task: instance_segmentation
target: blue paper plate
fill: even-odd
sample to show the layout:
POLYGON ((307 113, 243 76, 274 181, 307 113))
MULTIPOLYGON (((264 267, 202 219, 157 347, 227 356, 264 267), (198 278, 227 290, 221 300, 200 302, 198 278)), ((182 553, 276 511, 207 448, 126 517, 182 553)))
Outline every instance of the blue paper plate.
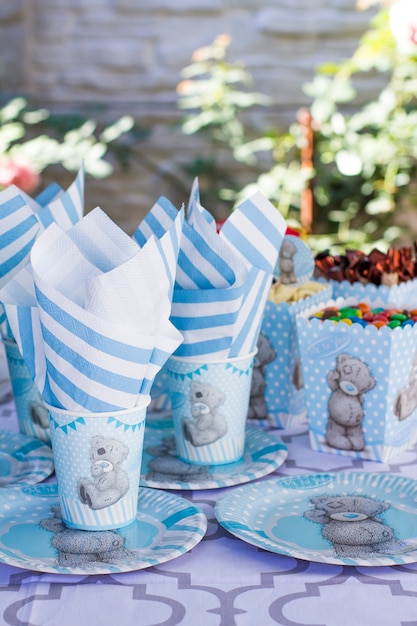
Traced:
POLYGON ((200 509, 179 496, 161 491, 144 488, 139 489, 138 511, 136 521, 118 530, 90 531, 71 529, 61 523, 57 484, 44 485, 7 488, 0 490, 0 562, 24 569, 62 574, 79 574, 83 575, 125 572, 142 569, 171 560, 192 549, 205 535, 208 520, 200 509))
POLYGON ((187 463, 177 458, 172 420, 168 417, 160 419, 147 418, 144 439, 144 448, 141 472, 141 485, 155 488, 188 490, 211 489, 220 488, 248 482, 271 473, 283 464, 288 454, 287 447, 279 438, 257 427, 248 427, 246 431, 246 438, 243 458, 237 462, 221 465, 199 465, 187 463))
POLYGON ((53 454, 51 447, 44 442, 20 433, 4 430, 0 430, 0 487, 9 486, 22 483, 31 484, 35 484, 41 482, 52 474, 54 470, 53 454))
POLYGON ((350 472, 311 474, 266 480, 237 488, 219 500, 215 508, 215 515, 220 524, 232 534, 246 542, 269 551, 305 560, 333 564, 373 566, 405 564, 417 562, 417 481, 405 476, 351 471, 350 472))

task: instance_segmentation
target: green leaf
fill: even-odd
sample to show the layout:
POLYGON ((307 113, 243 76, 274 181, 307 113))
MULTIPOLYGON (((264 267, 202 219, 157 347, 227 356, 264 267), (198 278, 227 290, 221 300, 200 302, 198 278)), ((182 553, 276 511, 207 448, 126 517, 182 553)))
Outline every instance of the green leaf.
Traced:
POLYGON ((12 144, 25 136, 26 132, 23 124, 19 123, 13 123, 12 122, 0 126, 0 154, 6 154, 12 144))
POLYGON ((107 144, 114 141, 124 134, 128 132, 133 129, 134 125, 134 118, 128 115, 124 115, 118 120, 114 123, 103 130, 99 137, 100 141, 107 144))
POLYGON ((370 215, 378 215, 382 213, 388 213, 392 211, 395 207, 393 205, 392 198, 388 197, 381 196, 374 199, 367 203, 366 208, 366 212, 370 215))
POLYGON ((22 97, 17 97, 12 99, 5 105, 0 109, 0 123, 3 124, 17 119, 22 111, 26 108, 27 104, 27 100, 22 97))
POLYGON ((358 154, 344 150, 340 150, 336 156, 336 163, 339 170, 342 175, 349 176, 356 176, 361 173, 362 169, 362 161, 358 154))

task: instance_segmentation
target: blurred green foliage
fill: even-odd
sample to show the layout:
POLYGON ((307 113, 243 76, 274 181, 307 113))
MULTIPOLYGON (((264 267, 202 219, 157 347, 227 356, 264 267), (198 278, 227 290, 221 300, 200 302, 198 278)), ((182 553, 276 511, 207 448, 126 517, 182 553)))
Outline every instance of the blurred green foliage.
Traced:
POLYGON ((113 123, 100 126, 96 120, 80 115, 52 115, 47 109, 34 107, 27 98, 19 96, 6 101, 0 108, 0 169, 10 163, 26 163, 34 173, 40 175, 49 165, 60 164, 68 171, 77 171, 83 161, 87 173, 96 178, 105 178, 113 172, 113 165, 106 157, 111 150, 123 162, 123 153, 118 142, 122 136, 134 129, 134 119, 126 114, 113 123))
POLYGON ((269 105, 268 99, 261 94, 248 92, 250 77, 242 64, 228 62, 226 52, 231 39, 220 35, 212 45, 196 51, 191 65, 184 69, 183 80, 178 86, 179 106, 189 111, 183 118, 182 129, 185 134, 202 133, 209 139, 207 154, 189 166, 190 175, 209 176, 212 194, 229 202, 230 209, 255 189, 260 189, 273 201, 291 225, 300 226, 300 198, 306 186, 311 185, 313 194, 314 226, 309 241, 313 249, 322 250, 328 247, 337 252, 351 247, 368 251, 374 246, 384 250, 395 244, 410 245, 417 236, 417 219, 414 227, 410 218, 416 206, 417 184, 417 54, 404 53, 397 46, 390 28, 388 9, 382 7, 370 20, 368 30, 360 40, 352 57, 340 63, 329 63, 318 68, 311 82, 303 87, 311 102, 309 108, 313 118, 314 146, 313 168, 301 168, 301 152, 305 142, 302 124, 297 120, 287 129, 261 132, 257 137, 250 137, 241 119, 245 108, 269 105), (217 157, 223 151, 242 168, 258 165, 258 174, 250 185, 239 188, 237 182, 223 179, 217 157), (358 104, 358 88, 368 77, 382 85, 375 99, 362 105, 358 104), (269 167, 262 169, 261 154, 269 158, 269 167))

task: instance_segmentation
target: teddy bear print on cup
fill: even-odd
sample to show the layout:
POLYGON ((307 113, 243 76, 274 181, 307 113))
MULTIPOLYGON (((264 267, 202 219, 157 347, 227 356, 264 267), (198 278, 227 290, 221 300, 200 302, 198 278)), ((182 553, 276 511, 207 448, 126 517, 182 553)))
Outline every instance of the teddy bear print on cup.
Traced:
POLYGON ((87 568, 105 564, 114 564, 131 559, 134 555, 124 547, 124 538, 114 530, 88 531, 73 529, 66 526, 62 521, 59 506, 53 506, 52 510, 53 516, 40 521, 40 526, 49 531, 55 533, 50 543, 57 551, 57 565, 69 568, 83 567, 87 568))
POLYGON ((411 415, 417 407, 417 353, 415 354, 407 386, 399 390, 394 405, 394 414, 400 422, 411 415))
POLYGON ((266 381, 265 376, 265 369, 268 364, 274 361, 277 355, 276 351, 273 347, 269 339, 264 333, 260 332, 257 343, 257 352, 254 358, 253 369, 250 393, 250 400, 248 412, 248 419, 267 419, 268 413, 265 398, 266 381))
POLYGON ((225 419, 216 409, 224 402, 225 398, 224 394, 212 385, 198 382, 192 380, 190 394, 192 419, 185 419, 182 424, 183 431, 185 439, 190 442, 193 446, 202 446, 210 444, 216 441, 226 434, 227 430, 227 424, 225 419))
POLYGON ((374 553, 379 554, 393 554, 405 551, 409 549, 406 543, 395 539, 393 529, 384 523, 378 516, 392 505, 383 501, 378 501, 365 496, 350 495, 344 496, 333 495, 313 497, 310 501, 314 508, 304 511, 304 517, 314 522, 322 524, 322 536, 331 542, 338 557, 357 558, 374 553))
POLYGON ((204 480, 210 478, 210 467, 203 465, 193 465, 178 458, 175 437, 173 436, 168 436, 163 438, 160 444, 148 447, 146 451, 155 458, 151 459, 148 463, 148 467, 149 471, 145 478, 150 481, 161 481, 188 482, 197 480, 204 480))
POLYGON ((121 466, 122 462, 127 458, 129 451, 128 447, 123 443, 116 439, 99 436, 94 436, 91 441, 91 448, 90 457, 92 462, 91 473, 93 479, 81 478, 78 481, 78 493, 80 500, 94 510, 98 510, 112 505, 119 501, 129 490, 129 480, 127 472, 121 466))
POLYGON ((31 402, 29 406, 29 411, 32 422, 41 428, 45 430, 49 429, 49 414, 46 408, 42 403, 38 402, 31 402))
POLYGON ((364 449, 365 443, 362 425, 364 414, 364 394, 374 388, 377 380, 372 376, 369 366, 359 359, 344 353, 337 356, 336 368, 327 372, 327 380, 332 392, 328 402, 328 410, 329 414, 326 432, 326 441, 329 446, 343 450, 359 451, 364 449))

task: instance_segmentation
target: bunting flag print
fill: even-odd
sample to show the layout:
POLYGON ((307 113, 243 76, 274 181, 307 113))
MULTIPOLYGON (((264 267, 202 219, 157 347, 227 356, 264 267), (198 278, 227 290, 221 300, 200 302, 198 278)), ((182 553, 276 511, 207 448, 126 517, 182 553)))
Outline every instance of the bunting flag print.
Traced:
MULTIPOLYGON (((185 373, 175 371, 171 369, 168 365, 166 369, 168 377, 178 380, 193 379, 202 376, 209 368, 209 364, 200 365, 194 369, 185 373)), ((253 361, 247 368, 243 369, 236 366, 232 363, 225 362, 225 370, 231 370, 231 374, 236 374, 239 376, 249 376, 253 369, 253 361)))
POLYGON ((66 434, 71 430, 77 430, 81 426, 85 426, 85 419, 82 417, 75 418, 73 421, 66 423, 68 424, 61 425, 56 421, 52 415, 50 415, 50 427, 53 429, 60 429, 66 434))

